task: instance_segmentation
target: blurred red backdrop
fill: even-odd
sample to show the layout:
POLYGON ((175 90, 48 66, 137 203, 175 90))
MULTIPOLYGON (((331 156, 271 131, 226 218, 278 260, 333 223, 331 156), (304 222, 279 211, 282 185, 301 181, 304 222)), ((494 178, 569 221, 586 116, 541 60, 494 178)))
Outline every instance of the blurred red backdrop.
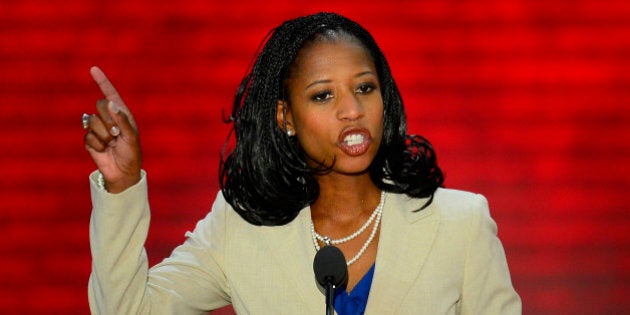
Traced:
POLYGON ((108 74, 136 115, 142 136, 146 170, 148 171, 153 218, 147 247, 152 265, 166 256, 209 209, 216 193, 218 158, 228 127, 221 123, 222 110, 229 110, 234 92, 263 36, 274 26, 289 18, 319 11, 336 11, 356 20, 372 32, 388 58, 406 103, 411 131, 427 136, 434 144, 449 187, 481 192, 488 197, 507 253, 515 287, 522 296, 525 314, 615 314, 630 312, 630 212, 630 5, 624 0, 501 1, 497 0, 419 1, 152 1, 70 1, 0 0, 0 228, 3 234, 0 245, 0 313, 88 313, 86 288, 91 262, 88 240, 90 205, 87 175, 94 167, 83 147, 80 114, 93 111, 95 100, 101 97, 88 72, 91 65, 99 65, 108 74))

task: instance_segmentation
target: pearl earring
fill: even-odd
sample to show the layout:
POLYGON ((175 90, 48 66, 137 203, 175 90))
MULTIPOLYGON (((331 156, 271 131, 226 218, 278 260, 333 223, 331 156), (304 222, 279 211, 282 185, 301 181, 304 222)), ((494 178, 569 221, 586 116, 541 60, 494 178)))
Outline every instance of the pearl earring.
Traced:
POLYGON ((287 132, 286 132, 289 137, 293 136, 294 134, 295 133, 291 130, 287 130, 287 132))

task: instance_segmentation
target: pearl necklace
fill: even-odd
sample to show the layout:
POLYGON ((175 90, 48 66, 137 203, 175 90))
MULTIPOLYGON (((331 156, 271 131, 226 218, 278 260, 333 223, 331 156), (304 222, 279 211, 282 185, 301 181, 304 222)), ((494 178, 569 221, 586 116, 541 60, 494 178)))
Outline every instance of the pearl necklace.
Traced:
POLYGON ((326 245, 335 245, 347 242, 355 238, 364 232, 371 223, 376 219, 370 235, 357 254, 351 259, 346 262, 348 266, 355 262, 360 258, 372 241, 376 234, 380 222, 385 199, 385 192, 381 191, 380 202, 364 225, 355 232, 348 236, 338 239, 330 239, 329 237, 320 235, 315 230, 313 221, 311 219, 311 233, 314 246, 316 250, 321 249, 317 240, 321 241, 326 245))

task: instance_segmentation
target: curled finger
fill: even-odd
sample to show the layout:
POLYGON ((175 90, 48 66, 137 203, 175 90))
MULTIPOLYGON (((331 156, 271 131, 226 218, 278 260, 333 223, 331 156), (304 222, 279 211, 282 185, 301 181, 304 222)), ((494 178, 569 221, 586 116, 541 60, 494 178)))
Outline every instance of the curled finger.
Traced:
POLYGON ((103 121, 102 117, 95 115, 91 115, 88 120, 89 129, 92 134, 101 142, 105 144, 114 143, 115 137, 111 135, 106 125, 103 121))
POLYGON ((84 137, 84 142, 87 150, 92 150, 98 152, 104 152, 107 148, 107 144, 101 141, 92 131, 87 131, 84 137))

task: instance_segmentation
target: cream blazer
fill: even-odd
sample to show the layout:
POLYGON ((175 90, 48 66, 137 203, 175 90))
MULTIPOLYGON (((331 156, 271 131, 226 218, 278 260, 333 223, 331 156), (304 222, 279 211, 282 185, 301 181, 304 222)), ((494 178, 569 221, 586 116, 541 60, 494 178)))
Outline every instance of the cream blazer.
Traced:
MULTIPOLYGON (((325 314, 324 296, 316 284, 312 266, 315 252, 310 233, 310 208, 303 209, 295 220, 283 226, 269 227, 252 225, 243 220, 230 206, 219 192, 210 213, 198 222, 193 232, 187 232, 185 242, 174 250, 170 257, 149 270, 144 245, 148 231, 150 214, 145 173, 137 186, 119 194, 110 194, 96 187, 95 174, 90 175, 93 207, 90 225, 90 241, 93 259, 93 267, 88 290, 90 309, 95 314, 201 314, 231 303, 238 314, 325 314)), ((490 216, 486 200, 481 195, 439 188, 430 207, 415 213, 427 200, 410 198, 404 195, 387 193, 382 217, 375 271, 365 314, 521 314, 521 301, 512 286, 503 248, 496 234, 498 229, 490 216)))

